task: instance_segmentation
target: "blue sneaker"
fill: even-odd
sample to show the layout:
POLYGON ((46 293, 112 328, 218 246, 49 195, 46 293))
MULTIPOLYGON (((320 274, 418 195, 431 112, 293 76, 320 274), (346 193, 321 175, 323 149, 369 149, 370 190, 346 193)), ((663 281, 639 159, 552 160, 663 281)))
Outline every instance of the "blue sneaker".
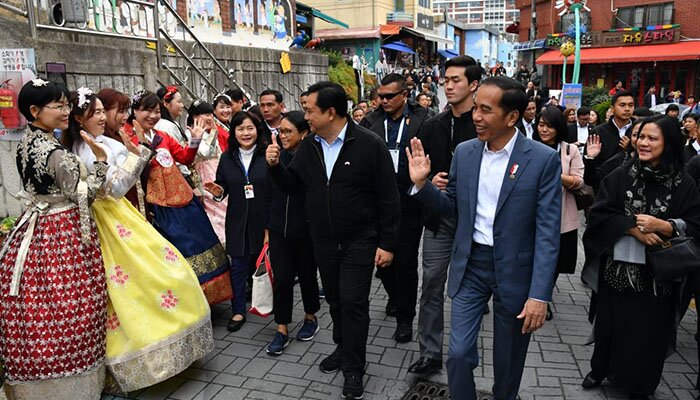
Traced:
POLYGON ((285 335, 278 331, 275 335, 271 343, 267 346, 266 352, 271 355, 281 355, 286 347, 289 345, 290 341, 288 335, 285 335))
POLYGON ((326 295, 325 297, 325 291, 323 287, 322 287, 320 288, 319 289, 319 298, 321 299, 325 299, 326 295))
POLYGON ((313 339, 315 335, 320 329, 317 320, 312 320, 304 319, 303 325, 297 334, 297 339, 301 341, 309 341, 313 339))

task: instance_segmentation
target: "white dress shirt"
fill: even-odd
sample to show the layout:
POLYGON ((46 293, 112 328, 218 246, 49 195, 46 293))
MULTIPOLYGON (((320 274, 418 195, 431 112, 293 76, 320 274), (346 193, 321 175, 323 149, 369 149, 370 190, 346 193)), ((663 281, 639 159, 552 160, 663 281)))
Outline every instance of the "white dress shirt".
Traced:
POLYGON ((494 152, 488 149, 488 142, 484 147, 479 173, 477 200, 474 230, 472 238, 474 242, 484 245, 494 246, 493 231, 493 227, 497 205, 504 177, 509 166, 510 157, 512 153, 519 133, 517 129, 515 133, 503 149, 494 152))
POLYGON ((613 124, 618 128, 619 132, 619 136, 621 139, 624 135, 625 136, 627 130, 631 127, 632 123, 631 119, 625 126, 621 127, 619 127, 615 121, 614 116, 613 118, 613 124))
POLYGON ((532 139, 533 138, 534 130, 534 121, 533 121, 529 123, 525 120, 523 118, 522 122, 525 129, 525 134, 528 139, 532 139))
POLYGON ((700 154, 700 145, 697 141, 693 141, 691 145, 695 149, 698 154, 700 154))
POLYGON ((588 138, 589 132, 589 125, 581 126, 578 123, 576 124, 577 128, 577 142, 580 143, 586 143, 588 138))

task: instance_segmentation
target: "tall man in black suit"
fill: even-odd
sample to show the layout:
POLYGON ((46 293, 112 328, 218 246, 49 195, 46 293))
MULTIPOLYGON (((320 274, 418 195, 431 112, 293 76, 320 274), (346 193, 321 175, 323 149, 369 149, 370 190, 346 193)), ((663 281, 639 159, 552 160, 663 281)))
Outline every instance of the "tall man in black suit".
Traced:
POLYGON ((408 92, 405 78, 399 74, 391 73, 382 79, 378 92, 381 102, 381 107, 369 114, 359 124, 374 132, 384 141, 392 156, 397 187, 401 200, 401 219, 398 245, 394 253, 394 260, 390 266, 378 270, 377 274, 382 281, 389 298, 387 306, 388 314, 392 314, 391 305, 396 307, 397 327, 393 338, 401 344, 412 340, 412 328, 417 298, 418 274, 418 248, 422 232, 421 217, 422 205, 407 194, 411 185, 405 149, 411 139, 419 134, 424 123, 428 118, 428 111, 416 104, 408 102, 408 92))
POLYGON ((344 375, 343 396, 347 399, 363 399, 363 379, 366 360, 366 344, 369 326, 369 296, 374 266, 382 268, 391 264, 398 237, 400 206, 391 157, 385 145, 377 135, 351 121, 347 114, 347 97, 341 85, 329 82, 320 82, 311 86, 305 109, 305 117, 313 133, 305 138, 299 146, 292 162, 286 167, 280 164, 280 147, 276 144, 269 145, 265 153, 270 175, 276 184, 288 192, 300 190, 304 191, 310 233, 333 323, 333 340, 338 345, 333 353, 321 361, 319 367, 323 373, 332 373, 340 369, 344 375))

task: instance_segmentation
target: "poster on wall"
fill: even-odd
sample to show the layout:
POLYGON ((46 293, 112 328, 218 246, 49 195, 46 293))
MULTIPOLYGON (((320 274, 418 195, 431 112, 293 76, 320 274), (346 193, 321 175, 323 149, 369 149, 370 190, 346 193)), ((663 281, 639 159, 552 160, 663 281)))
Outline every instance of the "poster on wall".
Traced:
POLYGON ((17 102, 18 94, 24 84, 36 77, 36 70, 34 49, 0 49, 0 140, 5 141, 16 140, 20 140, 23 132, 28 123, 19 111, 17 102))
POLYGON ((158 4, 159 25, 171 38, 190 40, 178 18, 170 12, 162 1, 166 1, 178 14, 199 40, 203 42, 287 50, 295 34, 294 28, 295 0, 169 0, 132 2, 128 0, 88 0, 88 20, 85 29, 128 36, 155 38, 157 33, 154 25, 153 4, 158 4))

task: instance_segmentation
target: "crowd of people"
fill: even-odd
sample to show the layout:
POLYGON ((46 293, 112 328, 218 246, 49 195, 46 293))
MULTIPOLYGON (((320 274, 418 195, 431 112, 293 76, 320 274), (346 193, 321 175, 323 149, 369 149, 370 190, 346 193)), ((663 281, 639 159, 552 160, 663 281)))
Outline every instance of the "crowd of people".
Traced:
POLYGON ((366 99, 349 109, 345 89, 326 80, 312 85, 298 99, 302 111, 288 111, 282 93, 271 88, 261 92, 252 107, 239 89, 185 104, 175 85, 128 95, 109 88, 66 91, 58 84, 37 78, 24 85, 17 100, 29 126, 16 154, 27 209, 5 242, 0 257, 0 349, 7 376, 5 390, 14 398, 96 399, 102 392, 125 393, 147 387, 177 374, 213 349, 210 305, 230 301, 232 312, 226 328, 233 333, 245 325, 258 256, 268 250, 274 277, 273 306, 276 332, 265 351, 272 356, 281 355, 292 342, 290 329, 295 280, 300 286, 305 316, 295 338, 310 342, 321 328, 316 316, 323 296, 329 305, 335 349, 318 363, 323 373, 343 372, 343 397, 354 400, 363 398, 371 281, 376 275, 387 294, 386 314, 397 321, 393 338, 398 344, 417 340, 421 355, 408 367, 411 374, 428 375, 446 366, 451 398, 475 400, 477 395, 472 371, 479 365, 477 339, 484 314, 494 314, 494 399, 516 400, 531 334, 556 317, 551 296, 559 275, 576 271, 579 234, 585 217, 583 280, 593 291, 590 313, 595 348, 583 387, 591 390, 606 379, 640 399, 655 393, 666 357, 675 349, 675 331, 691 297, 700 290, 700 274, 660 281, 649 267, 647 249, 677 237, 697 237, 700 232, 700 139, 697 114, 686 114, 682 120, 640 109, 630 93, 620 90, 612 94, 610 116, 600 116, 586 106, 575 109, 560 108, 536 80, 519 83, 501 66, 485 78, 483 67, 469 55, 447 60, 442 76, 447 106, 440 112, 434 74, 388 73, 366 99), (443 364, 444 290, 452 299, 447 361, 443 364), (422 267, 422 286, 419 291, 419 263, 422 267))

